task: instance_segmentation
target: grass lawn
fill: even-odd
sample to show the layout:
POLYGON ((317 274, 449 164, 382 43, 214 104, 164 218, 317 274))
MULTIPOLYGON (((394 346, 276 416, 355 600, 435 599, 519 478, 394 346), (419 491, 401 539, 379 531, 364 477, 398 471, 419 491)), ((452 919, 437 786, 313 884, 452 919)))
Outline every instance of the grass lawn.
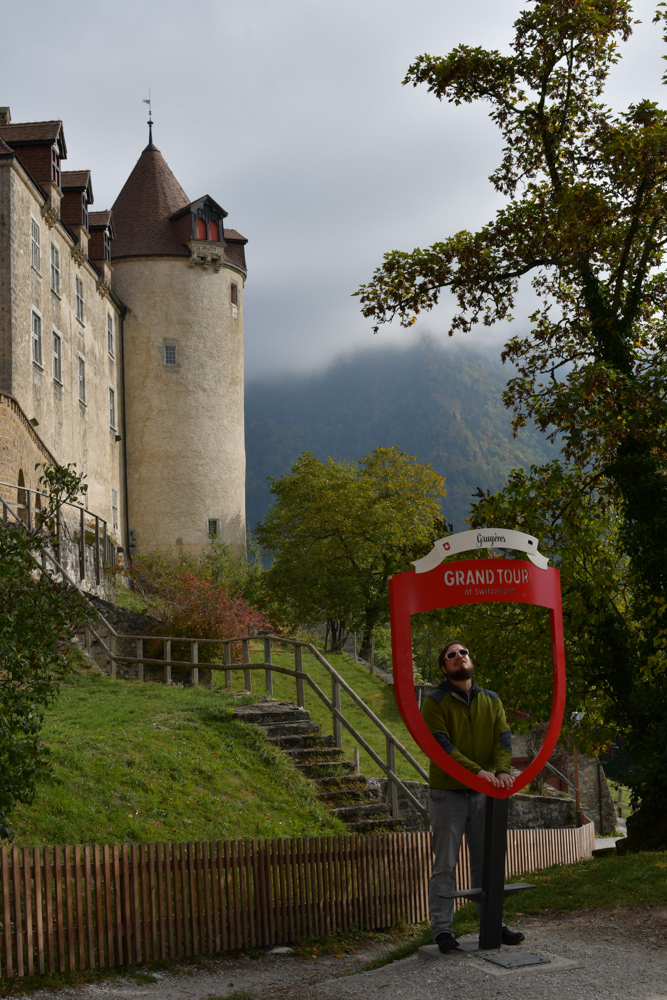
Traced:
MULTIPOLYGON (((637 906, 663 906, 667 904, 667 852, 647 853, 596 858, 571 865, 560 865, 539 872, 527 873, 513 880, 536 883, 537 888, 508 897, 504 907, 504 919, 510 926, 523 916, 551 912, 565 913, 585 909, 595 910, 637 906)), ((405 940, 389 953, 366 968, 377 968, 413 953, 422 945, 434 943, 428 924, 404 927, 405 940)), ((452 929, 457 936, 476 931, 479 925, 475 905, 469 902, 455 913, 452 929)))
MULTIPOLYGON (((224 690, 224 672, 214 672, 214 690, 112 680, 82 667, 62 686, 59 700, 47 711, 43 737, 50 749, 53 767, 31 806, 18 806, 12 817, 16 845, 122 842, 339 834, 346 830, 316 798, 313 784, 302 776, 253 729, 231 719, 232 707, 254 700, 264 692, 264 671, 253 671, 253 696, 244 692, 244 670, 235 670, 233 691, 224 690)), ((427 767, 427 761, 406 730, 395 703, 393 689, 346 656, 329 654, 330 662, 414 756, 427 767)), ((385 737, 343 691, 341 704, 345 715, 385 760, 385 737)), ((331 714, 306 684, 306 706, 325 733, 332 733, 331 714)), ((331 693, 331 678, 313 655, 305 653, 304 666, 328 697, 331 693)), ((294 679, 274 673, 274 696, 281 700, 296 700, 294 679)), ((362 749, 361 769, 367 776, 382 776, 381 770, 362 749)), ((397 771, 404 779, 420 779, 411 766, 397 753, 397 771)), ((274 650, 274 663, 294 667, 293 651, 274 650)), ((355 740, 343 729, 344 755, 353 760, 355 740)), ((264 649, 257 643, 250 658, 261 661, 264 649)))
MULTIPOLYGON (((428 760, 409 734, 398 711, 393 688, 369 673, 368 669, 345 655, 326 653, 325 657, 336 671, 345 679, 355 692, 427 771, 428 760)), ((385 737, 343 690, 341 696, 341 708, 344 715, 381 757, 386 760, 385 737)), ((333 733, 331 713, 307 684, 305 690, 306 708, 325 733, 333 733)), ((303 666, 327 697, 331 699, 331 678, 326 670, 313 655, 304 651, 303 666)), ((274 672, 274 698, 296 702, 295 679, 274 672)), ((408 780, 424 780, 397 750, 396 760, 398 777, 408 780)), ((360 748, 361 772, 367 776, 380 777, 384 773, 365 751, 360 748)), ((275 648, 272 652, 273 663, 294 669, 294 655, 290 648, 283 652, 275 648)), ((254 670, 252 674, 254 693, 261 696, 265 691, 264 671, 254 670)), ((343 746, 347 759, 353 759, 354 747, 358 745, 351 735, 343 728, 343 746)), ((234 670, 233 687, 240 692, 243 688, 243 670, 234 670)), ((257 643, 251 654, 251 660, 263 661, 263 648, 257 643)), ((224 684, 224 674, 215 671, 214 682, 216 686, 224 684)))
POLYGON ((313 786, 253 728, 232 719, 231 708, 250 699, 221 689, 185 688, 152 683, 113 681, 89 669, 80 669, 62 686, 59 700, 47 711, 43 736, 51 751, 52 775, 40 785, 33 805, 17 807, 12 816, 16 845, 250 838, 344 833, 344 827, 316 797, 313 786))

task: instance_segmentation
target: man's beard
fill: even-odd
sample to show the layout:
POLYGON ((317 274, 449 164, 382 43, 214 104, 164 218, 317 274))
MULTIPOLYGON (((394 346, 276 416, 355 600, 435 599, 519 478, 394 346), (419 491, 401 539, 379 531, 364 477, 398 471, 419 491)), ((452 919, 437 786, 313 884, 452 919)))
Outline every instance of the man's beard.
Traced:
POLYGON ((447 672, 448 679, 458 681, 468 680, 474 676, 474 667, 463 664, 458 668, 447 672))

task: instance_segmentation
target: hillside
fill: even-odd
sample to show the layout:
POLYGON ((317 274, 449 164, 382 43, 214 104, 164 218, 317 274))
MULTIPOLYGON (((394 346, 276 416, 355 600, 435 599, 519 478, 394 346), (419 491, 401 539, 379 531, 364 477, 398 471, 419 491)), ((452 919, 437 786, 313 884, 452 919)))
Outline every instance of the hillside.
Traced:
POLYGON ((377 446, 395 445, 429 463, 446 477, 448 494, 443 513, 461 531, 474 492, 478 486, 494 491, 502 486, 511 468, 547 461, 557 452, 533 427, 526 428, 513 440, 510 423, 511 416, 501 399, 510 370, 501 364, 495 350, 487 353, 451 342, 443 347, 427 339, 402 352, 395 349, 365 351, 336 361, 325 370, 306 376, 282 377, 275 381, 251 382, 246 386, 247 522, 252 529, 263 518, 271 500, 266 477, 284 475, 304 449, 313 452, 321 461, 330 456, 354 461, 377 446))
POLYGON ((312 785, 280 754, 272 749, 255 729, 231 718, 231 708, 252 699, 217 690, 114 681, 88 669, 76 672, 62 687, 59 699, 47 713, 43 734, 52 756, 53 775, 41 784, 34 804, 17 808, 12 815, 16 845, 160 841, 333 834, 345 832, 343 827, 317 799, 312 785))
MULTIPOLYGON (((16 845, 157 841, 341 834, 345 829, 316 797, 314 786, 255 730, 233 719, 230 711, 263 695, 264 670, 254 671, 255 695, 243 693, 243 670, 234 671, 234 692, 223 689, 223 674, 215 673, 213 690, 148 683, 114 681, 88 669, 79 669, 62 685, 59 700, 47 711, 43 734, 52 756, 53 774, 41 784, 34 804, 17 808, 12 816, 16 845)), ((423 760, 401 721, 391 689, 345 656, 333 656, 332 663, 411 752, 423 760)), ((344 694, 341 707, 384 759, 384 738, 344 694)), ((305 706, 327 734, 332 732, 330 713, 308 688, 305 706)), ((326 695, 331 693, 330 677, 311 655, 304 655, 304 665, 326 695)), ((275 674, 275 698, 295 701, 294 680, 275 674)), ((367 776, 380 776, 381 770, 362 752, 361 769, 367 776)), ((405 778, 417 778, 411 767, 399 757, 398 774, 405 778)), ((293 667, 293 654, 275 652, 276 664, 293 667)), ((348 759, 352 759, 354 742, 345 731, 344 746, 348 759)), ((262 660, 259 647, 251 658, 262 660)))

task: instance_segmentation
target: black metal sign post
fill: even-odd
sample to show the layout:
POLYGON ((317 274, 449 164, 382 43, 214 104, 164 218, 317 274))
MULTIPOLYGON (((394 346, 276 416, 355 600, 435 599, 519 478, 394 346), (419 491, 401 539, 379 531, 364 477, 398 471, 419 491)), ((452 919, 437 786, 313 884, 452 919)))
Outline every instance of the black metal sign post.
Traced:
POLYGON ((503 906, 505 895, 505 872, 507 829, 509 806, 509 799, 496 799, 487 796, 485 816, 485 830, 483 860, 482 887, 479 944, 480 949, 500 949, 503 919, 503 906))
POLYGON ((516 892, 537 887, 531 883, 516 883, 504 884, 505 869, 509 799, 499 799, 488 796, 486 801, 482 880, 481 886, 448 894, 445 898, 465 898, 480 904, 481 911, 480 918, 479 950, 499 950, 501 946, 503 919, 503 906, 505 897, 516 892))

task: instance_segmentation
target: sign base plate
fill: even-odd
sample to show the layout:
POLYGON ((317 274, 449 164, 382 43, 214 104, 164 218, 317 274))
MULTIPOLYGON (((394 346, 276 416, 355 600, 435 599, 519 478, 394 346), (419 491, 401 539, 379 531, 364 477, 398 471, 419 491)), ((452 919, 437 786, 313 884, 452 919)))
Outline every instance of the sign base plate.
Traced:
POLYGON ((495 964, 505 969, 513 969, 532 965, 545 964, 549 964, 551 960, 549 958, 524 951, 514 951, 485 952, 480 950, 476 952, 476 957, 495 964))

